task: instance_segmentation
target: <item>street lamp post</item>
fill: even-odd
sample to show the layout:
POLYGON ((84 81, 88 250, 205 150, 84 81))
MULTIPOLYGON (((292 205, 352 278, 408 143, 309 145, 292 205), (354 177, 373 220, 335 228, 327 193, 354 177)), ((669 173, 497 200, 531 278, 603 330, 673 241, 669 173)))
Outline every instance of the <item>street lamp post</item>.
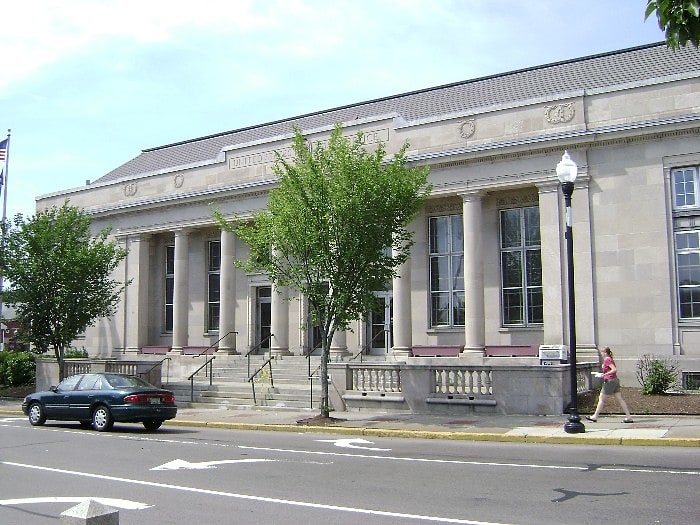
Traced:
POLYGON ((570 415, 564 426, 565 433, 585 433, 585 427, 580 418, 577 406, 577 379, 576 346, 575 305, 574 280, 573 244, 571 202, 578 169, 576 164, 571 158, 566 150, 556 168, 557 176, 560 181, 566 209, 566 232, 565 232, 567 255, 568 312, 569 324, 569 357, 570 379, 570 415))

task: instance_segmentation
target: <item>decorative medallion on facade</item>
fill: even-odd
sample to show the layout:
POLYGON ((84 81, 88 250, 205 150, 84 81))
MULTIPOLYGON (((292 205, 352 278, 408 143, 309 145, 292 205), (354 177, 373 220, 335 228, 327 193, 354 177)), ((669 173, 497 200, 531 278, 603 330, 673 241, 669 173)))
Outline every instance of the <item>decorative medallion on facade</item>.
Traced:
POLYGON ((565 103, 563 104, 558 104, 549 106, 545 106, 545 118, 548 123, 553 124, 567 123, 574 119, 575 113, 574 103, 565 103))
POLYGON ((181 174, 176 174, 174 177, 174 184, 175 188, 180 188, 183 186, 184 180, 184 176, 181 174))
POLYGON ((459 133, 462 138, 466 139, 470 138, 475 134, 476 126, 475 119, 469 119, 464 122, 460 124, 460 129, 459 133))
POLYGON ((127 197, 131 197, 137 194, 137 185, 134 181, 129 183, 124 184, 124 195, 127 197))

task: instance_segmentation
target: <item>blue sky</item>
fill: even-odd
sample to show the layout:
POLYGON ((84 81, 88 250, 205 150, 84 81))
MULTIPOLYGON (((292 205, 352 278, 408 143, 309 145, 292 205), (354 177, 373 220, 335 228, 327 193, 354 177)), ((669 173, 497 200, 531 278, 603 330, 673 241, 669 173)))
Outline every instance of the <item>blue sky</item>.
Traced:
POLYGON ((645 0, 220 0, 45 0, 38 2, 6 2, 0 17, 0 47, 3 59, 0 74, 0 139, 12 128, 6 217, 34 215, 36 196, 81 186, 88 180, 93 181, 148 148, 340 106, 445 84, 664 40, 655 19, 644 21, 645 0))

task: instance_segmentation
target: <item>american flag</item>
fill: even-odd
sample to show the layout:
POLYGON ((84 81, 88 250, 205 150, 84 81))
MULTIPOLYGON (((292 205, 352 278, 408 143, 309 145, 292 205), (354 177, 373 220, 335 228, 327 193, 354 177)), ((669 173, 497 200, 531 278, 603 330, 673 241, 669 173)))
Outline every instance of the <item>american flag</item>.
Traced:
POLYGON ((6 160, 7 155, 7 151, 9 140, 9 138, 7 138, 2 141, 0 141, 0 161, 2 161, 6 160))

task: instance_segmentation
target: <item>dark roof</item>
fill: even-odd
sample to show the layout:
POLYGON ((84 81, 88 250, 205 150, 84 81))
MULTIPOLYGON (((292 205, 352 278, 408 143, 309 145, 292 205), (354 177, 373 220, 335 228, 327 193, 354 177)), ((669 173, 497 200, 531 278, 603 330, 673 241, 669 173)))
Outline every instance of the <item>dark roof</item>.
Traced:
POLYGON ((251 142, 291 133, 293 125, 304 131, 348 121, 395 113, 409 122, 454 113, 466 113, 491 106, 511 104, 539 97, 549 97, 584 90, 591 90, 680 74, 700 70, 700 50, 690 46, 675 50, 668 48, 664 42, 619 51, 589 56, 421 90, 340 107, 144 150, 136 157, 94 181, 98 183, 214 160, 224 147, 251 142))

